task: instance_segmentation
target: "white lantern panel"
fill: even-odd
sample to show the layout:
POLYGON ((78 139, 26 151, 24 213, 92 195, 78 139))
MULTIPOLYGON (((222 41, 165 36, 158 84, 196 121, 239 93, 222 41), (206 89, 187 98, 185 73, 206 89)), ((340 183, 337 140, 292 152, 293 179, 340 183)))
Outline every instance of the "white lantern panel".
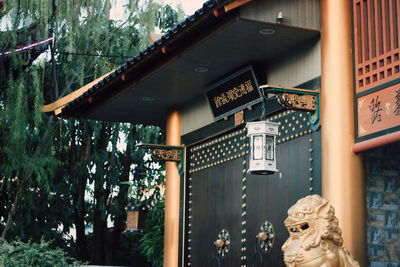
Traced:
POLYGON ((252 156, 253 160, 262 160, 263 158, 264 144, 264 140, 263 135, 254 135, 253 138, 253 154, 252 156))
POLYGON ((249 167, 248 172, 255 174, 270 174, 277 171, 276 166, 276 137, 279 133, 279 123, 272 122, 266 121, 259 121, 255 122, 248 122, 246 126, 247 130, 247 134, 250 140, 250 156, 249 167))
POLYGON ((266 149, 266 160, 270 160, 273 161, 274 159, 274 146, 275 138, 272 136, 266 136, 266 143, 265 141, 266 149))

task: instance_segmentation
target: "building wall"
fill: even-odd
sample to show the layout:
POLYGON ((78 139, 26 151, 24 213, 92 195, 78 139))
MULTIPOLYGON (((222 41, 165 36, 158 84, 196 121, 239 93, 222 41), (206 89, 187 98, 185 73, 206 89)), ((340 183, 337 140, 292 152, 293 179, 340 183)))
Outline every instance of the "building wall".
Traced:
POLYGON ((269 66, 267 73, 267 82, 270 84, 288 87, 294 87, 321 75, 321 50, 319 41, 311 41, 303 46, 286 54, 281 60, 274 61, 274 64, 269 66))
POLYGON ((400 175, 400 167, 398 157, 400 150, 400 143, 393 144, 371 150, 365 153, 366 158, 367 200, 367 208, 368 218, 367 222, 368 232, 368 259, 371 267, 396 267, 400 266, 400 175))
MULTIPOLYGON (((294 87, 298 85, 320 76, 321 72, 320 43, 318 40, 314 40, 282 56, 277 58, 269 63, 265 63, 268 65, 266 73, 266 81, 270 84, 288 87, 294 87)), ((204 96, 194 100, 181 108, 182 116, 182 136, 214 122, 210 108, 204 96)))
POLYGON ((320 0, 314 0, 263 0, 261 1, 254 1, 242 8, 241 13, 241 17, 249 19, 273 23, 275 23, 279 13, 281 11, 284 19, 283 23, 286 25, 311 29, 320 30, 320 0))
POLYGON ((210 108, 207 102, 205 97, 200 97, 187 104, 181 108, 182 119, 181 126, 181 134, 184 135, 188 133, 210 124, 214 122, 213 116, 210 108))

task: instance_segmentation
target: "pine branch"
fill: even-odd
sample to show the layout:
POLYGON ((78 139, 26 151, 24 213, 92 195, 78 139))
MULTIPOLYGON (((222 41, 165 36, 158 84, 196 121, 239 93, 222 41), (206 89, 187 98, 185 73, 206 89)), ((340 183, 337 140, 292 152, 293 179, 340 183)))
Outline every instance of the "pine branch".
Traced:
MULTIPOLYGON (((23 190, 25 186, 25 182, 30 178, 33 173, 33 169, 31 168, 27 170, 21 170, 20 173, 20 179, 18 187, 17 193, 14 198, 13 202, 12 207, 7 217, 7 220, 1 236, 4 239, 6 239, 7 234, 10 228, 17 210, 17 207, 21 198, 21 195, 23 190)), ((41 141, 45 141, 47 142, 48 137, 52 128, 51 126, 54 117, 53 116, 49 118, 49 123, 48 123, 50 127, 47 127, 45 132, 41 141)), ((36 161, 41 152, 41 149, 43 145, 43 143, 39 143, 32 157, 34 161, 32 165, 36 165, 36 161)))
MULTIPOLYGON (((115 252, 118 242, 125 227, 126 219, 126 215, 125 208, 128 204, 128 190, 129 186, 126 184, 121 184, 116 200, 116 204, 119 209, 115 217, 114 222, 114 227, 109 239, 107 248, 106 252, 106 264, 111 264, 115 254, 115 252)), ((129 177, 131 165, 133 161, 131 154, 132 140, 131 136, 128 136, 127 148, 126 149, 125 154, 122 159, 122 170, 118 180, 120 182, 124 182, 129 181, 129 177)))
POLYGON ((104 46, 104 43, 108 42, 113 35, 122 28, 125 24, 129 22, 132 16, 135 12, 136 11, 132 11, 129 15, 127 19, 118 27, 108 34, 103 42, 102 42, 97 46, 96 46, 94 50, 100 49, 99 48, 104 46))

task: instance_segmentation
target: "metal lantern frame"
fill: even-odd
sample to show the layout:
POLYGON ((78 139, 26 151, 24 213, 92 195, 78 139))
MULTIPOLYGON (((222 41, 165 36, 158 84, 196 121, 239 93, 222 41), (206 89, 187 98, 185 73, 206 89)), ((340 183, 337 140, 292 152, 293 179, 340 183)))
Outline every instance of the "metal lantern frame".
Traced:
POLYGON ((250 122, 246 123, 247 133, 248 138, 249 136, 250 148, 249 167, 248 172, 255 174, 272 174, 278 171, 276 165, 276 138, 279 133, 279 127, 280 123, 265 121, 260 121, 250 122))
POLYGON ((316 131, 320 126, 319 120, 320 116, 320 89, 312 90, 308 89, 294 88, 284 87, 267 84, 259 86, 261 93, 265 99, 276 98, 278 102, 284 109, 301 110, 310 111, 309 120, 312 130, 316 131))

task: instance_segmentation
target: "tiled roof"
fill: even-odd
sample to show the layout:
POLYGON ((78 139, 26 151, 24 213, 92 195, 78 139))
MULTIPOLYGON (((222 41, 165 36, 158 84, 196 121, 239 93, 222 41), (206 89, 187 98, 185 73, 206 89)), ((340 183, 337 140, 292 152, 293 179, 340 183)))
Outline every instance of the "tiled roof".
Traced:
MULTIPOLYGON (((159 39, 136 55, 128 60, 128 61, 118 68, 113 72, 94 85, 84 93, 67 104, 63 109, 62 113, 67 114, 75 108, 78 104, 86 102, 93 95, 101 92, 104 87, 112 81, 121 76, 134 66, 140 65, 156 51, 158 51, 164 46, 173 42, 175 37, 183 32, 189 31, 198 21, 200 19, 216 10, 220 6, 217 0, 209 0, 203 4, 202 8, 198 9, 194 14, 189 16, 184 20, 171 29, 159 39)), ((226 1, 222 3, 228 2, 226 1)))

